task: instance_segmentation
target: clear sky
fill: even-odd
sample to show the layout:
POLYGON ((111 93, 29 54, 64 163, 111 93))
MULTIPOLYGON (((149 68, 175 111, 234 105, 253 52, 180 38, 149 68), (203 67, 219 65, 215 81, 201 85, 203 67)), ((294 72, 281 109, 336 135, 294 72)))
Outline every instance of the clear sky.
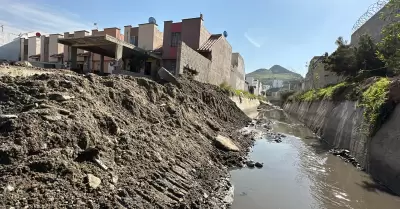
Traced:
POLYGON ((240 52, 244 59, 247 73, 260 68, 268 68, 275 64, 277 64, 304 75, 306 71, 305 64, 314 56, 333 51, 335 47, 334 42, 339 35, 350 41, 351 30, 354 24, 362 14, 366 12, 368 7, 379 0, 239 0, 147 0, 143 1, 135 0, 70 0, 66 1, 34 0, 0 0, 0 25, 4 25, 4 31, 13 33, 37 31, 52 33, 59 33, 84 29, 89 30, 93 29, 93 23, 97 23, 99 28, 119 26, 123 32, 123 25, 135 25, 147 22, 150 16, 154 16, 159 24, 159 29, 163 30, 163 21, 168 20, 179 21, 185 18, 198 17, 201 12, 204 17, 205 25, 211 33, 222 33, 225 29, 228 33, 228 40, 232 46, 234 51, 240 52))

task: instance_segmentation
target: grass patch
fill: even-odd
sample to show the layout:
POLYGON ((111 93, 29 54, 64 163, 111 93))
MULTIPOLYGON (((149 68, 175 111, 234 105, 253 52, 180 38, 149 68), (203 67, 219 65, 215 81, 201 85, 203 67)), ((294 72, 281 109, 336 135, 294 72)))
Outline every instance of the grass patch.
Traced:
POLYGON ((388 99, 388 95, 390 83, 390 80, 387 78, 381 78, 367 88, 362 94, 359 105, 364 108, 364 116, 368 130, 369 134, 374 134, 379 125, 378 122, 379 117, 383 116, 382 113, 386 111, 384 111, 385 105, 388 99))
POLYGON ((266 98, 262 96, 257 96, 247 91, 234 89, 228 84, 226 82, 222 82, 219 87, 224 91, 230 96, 240 96, 242 93, 243 97, 251 99, 257 99, 261 100, 266 101, 266 98))
POLYGON ((307 102, 325 100, 330 100, 343 101, 347 100, 354 101, 358 101, 358 106, 364 108, 364 123, 362 129, 370 136, 374 135, 383 123, 390 115, 394 108, 395 107, 388 102, 390 84, 391 82, 387 77, 380 77, 372 82, 356 83, 344 82, 334 85, 319 89, 314 89, 303 92, 298 92, 288 97, 287 102, 307 102))
POLYGON ((343 90, 352 85, 346 82, 343 82, 338 84, 319 89, 312 89, 307 91, 297 92, 292 95, 288 97, 287 101, 293 102, 294 101, 305 101, 309 102, 311 101, 328 100, 332 100, 336 98, 339 94, 343 92, 343 90))

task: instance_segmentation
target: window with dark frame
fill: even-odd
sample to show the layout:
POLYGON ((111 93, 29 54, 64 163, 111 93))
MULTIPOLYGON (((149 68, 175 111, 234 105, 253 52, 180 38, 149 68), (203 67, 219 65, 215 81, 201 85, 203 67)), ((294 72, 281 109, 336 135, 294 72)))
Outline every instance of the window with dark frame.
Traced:
POLYGON ((174 60, 171 64, 170 72, 173 74, 175 74, 176 67, 176 63, 174 60))
POLYGON ((181 33, 179 32, 172 32, 171 37, 171 47, 177 47, 179 44, 181 40, 181 33))

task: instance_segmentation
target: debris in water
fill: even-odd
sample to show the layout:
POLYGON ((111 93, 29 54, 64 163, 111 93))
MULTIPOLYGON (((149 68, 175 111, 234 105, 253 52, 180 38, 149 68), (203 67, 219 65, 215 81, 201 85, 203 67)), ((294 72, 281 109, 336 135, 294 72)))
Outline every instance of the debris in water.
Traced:
POLYGON ((263 166, 263 163, 257 162, 255 163, 255 167, 260 168, 264 167, 263 166))
POLYGON ((254 168, 256 163, 254 161, 250 160, 251 161, 247 161, 246 164, 249 168, 254 168))
POLYGON ((337 156, 344 160, 345 162, 350 163, 354 166, 359 169, 361 169, 361 168, 360 164, 356 161, 355 157, 354 157, 351 155, 349 150, 345 149, 338 149, 334 148, 334 149, 329 150, 329 152, 336 156, 337 156))

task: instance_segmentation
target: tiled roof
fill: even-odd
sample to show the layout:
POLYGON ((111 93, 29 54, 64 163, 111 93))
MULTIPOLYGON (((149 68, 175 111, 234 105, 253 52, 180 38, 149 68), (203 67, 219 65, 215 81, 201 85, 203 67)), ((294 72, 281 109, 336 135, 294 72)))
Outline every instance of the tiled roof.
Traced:
POLYGON ((211 52, 211 50, 214 44, 219 41, 222 37, 222 34, 214 34, 212 35, 211 35, 209 39, 201 46, 199 47, 198 51, 207 52, 211 52))

